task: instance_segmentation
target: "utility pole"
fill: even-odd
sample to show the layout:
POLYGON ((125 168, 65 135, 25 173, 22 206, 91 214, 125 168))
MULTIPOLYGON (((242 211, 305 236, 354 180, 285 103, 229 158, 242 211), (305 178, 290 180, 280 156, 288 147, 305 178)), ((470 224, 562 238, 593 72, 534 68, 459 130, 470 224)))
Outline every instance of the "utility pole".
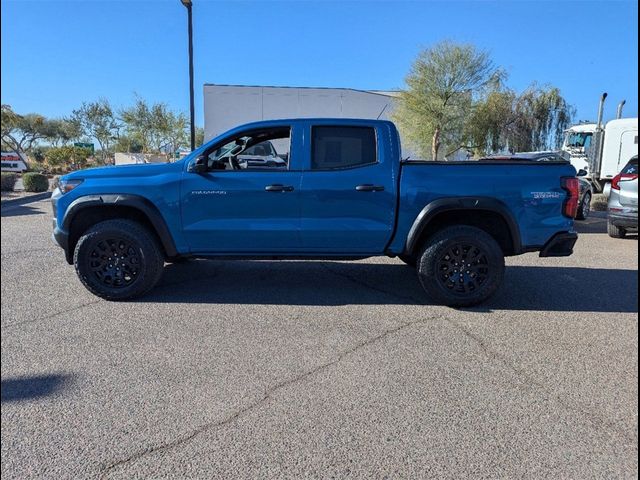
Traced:
POLYGON ((187 8, 188 16, 188 44, 189 66, 189 79, 190 101, 190 143, 191 151, 195 150, 195 118, 194 95, 193 49, 193 38, 192 15, 192 0, 181 0, 181 3, 187 8))

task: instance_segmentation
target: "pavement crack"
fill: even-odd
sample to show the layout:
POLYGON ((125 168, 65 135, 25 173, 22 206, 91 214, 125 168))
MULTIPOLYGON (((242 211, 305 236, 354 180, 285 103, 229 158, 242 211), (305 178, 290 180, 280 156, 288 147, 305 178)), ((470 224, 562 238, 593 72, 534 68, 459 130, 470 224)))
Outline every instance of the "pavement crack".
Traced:
POLYGON ((272 386, 259 398, 253 402, 219 421, 207 423, 176 439, 141 450, 126 458, 114 462, 108 465, 102 470, 101 478, 107 478, 111 471, 135 461, 150 454, 171 449, 187 443, 203 433, 232 423, 244 414, 249 412, 268 402, 279 391, 287 387, 304 381, 308 378, 337 364, 345 358, 361 349, 383 340, 387 337, 423 321, 417 320, 412 322, 404 322, 375 336, 368 338, 341 352, 332 360, 317 366, 292 378, 277 383, 272 386))
MULTIPOLYGON (((629 434, 614 423, 606 421, 601 415, 583 408, 579 404, 571 405, 567 401, 544 384, 511 363, 502 355, 494 350, 480 337, 471 332, 468 328, 449 317, 443 315, 441 318, 477 345, 489 359, 500 364, 509 371, 521 382, 519 386, 523 385, 529 388, 534 388, 545 393, 547 400, 553 400, 566 411, 579 414, 589 423, 599 431, 603 431, 610 435, 613 434, 621 437, 632 444, 637 444, 637 435, 629 434)), ((323 268, 334 274, 347 279, 363 287, 403 300, 410 300, 419 305, 430 306, 428 302, 408 296, 404 296, 370 285, 363 281, 350 275, 337 271, 323 264, 323 268)), ((422 320, 414 323, 420 323, 426 320, 422 320)))
POLYGON ((557 404, 565 410, 571 413, 579 413, 589 423, 599 431, 603 431, 610 435, 614 434, 622 438, 631 444, 637 444, 637 433, 635 436, 621 429, 615 423, 606 421, 601 415, 583 408, 577 403, 573 405, 566 402, 564 398, 556 393, 544 384, 511 363, 503 356, 489 347, 483 339, 473 333, 468 329, 454 320, 445 317, 444 320, 462 333, 480 347, 484 354, 492 360, 501 364, 510 371, 522 382, 520 386, 537 390, 543 392, 548 400, 555 400, 557 404))

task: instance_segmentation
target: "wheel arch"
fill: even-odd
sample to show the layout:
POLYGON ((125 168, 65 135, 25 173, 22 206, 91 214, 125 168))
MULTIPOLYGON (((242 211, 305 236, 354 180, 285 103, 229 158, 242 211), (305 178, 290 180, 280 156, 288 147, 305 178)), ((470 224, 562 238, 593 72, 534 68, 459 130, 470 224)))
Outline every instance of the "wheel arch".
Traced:
POLYGON ((110 194, 106 195, 91 195, 79 197, 70 204, 65 213, 62 223, 62 227, 69 234, 68 246, 66 250, 68 263, 72 263, 73 252, 76 244, 81 235, 90 227, 101 221, 117 218, 128 218, 139 222, 149 229, 157 238, 166 257, 170 258, 178 255, 174 240, 168 227, 162 215, 156 206, 148 199, 139 195, 127 194, 110 194))
POLYGON ((420 247, 431 235, 445 227, 455 225, 466 225, 478 227, 485 231, 499 243, 505 256, 518 254, 522 252, 522 245, 519 227, 509 208, 502 202, 494 198, 484 197, 454 197, 435 200, 424 207, 417 216, 410 229, 405 246, 404 254, 415 254, 420 247))

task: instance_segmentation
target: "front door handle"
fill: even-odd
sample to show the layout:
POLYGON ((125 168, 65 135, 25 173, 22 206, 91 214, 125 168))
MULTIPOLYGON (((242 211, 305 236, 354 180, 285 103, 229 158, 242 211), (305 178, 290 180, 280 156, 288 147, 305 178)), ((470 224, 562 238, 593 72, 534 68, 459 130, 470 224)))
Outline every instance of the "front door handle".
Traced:
POLYGON ((355 187, 356 191, 366 191, 364 192, 371 191, 384 191, 384 186, 379 185, 367 184, 361 184, 363 185, 358 185, 355 187))
POLYGON ((289 192, 294 190, 293 186, 284 185, 280 184, 273 184, 271 185, 267 185, 265 188, 266 191, 271 192, 289 192))

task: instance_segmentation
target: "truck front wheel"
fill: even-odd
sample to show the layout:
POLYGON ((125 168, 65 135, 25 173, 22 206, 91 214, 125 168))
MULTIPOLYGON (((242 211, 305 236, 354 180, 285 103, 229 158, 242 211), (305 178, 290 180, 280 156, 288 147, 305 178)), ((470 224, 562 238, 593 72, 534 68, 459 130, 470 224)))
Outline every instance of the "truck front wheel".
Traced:
POLYGON ((125 219, 114 219, 98 223, 87 230, 78 240, 74 253, 74 264, 78 277, 85 287, 94 294, 107 300, 124 300, 142 295, 155 286, 161 276, 164 262, 161 250, 154 235, 137 222, 125 219))
POLYGON ((469 226, 453 226, 441 230, 428 239, 419 256, 417 267, 419 279, 425 291, 437 303, 449 306, 464 307, 479 304, 493 295, 501 284, 504 273, 504 255, 500 246, 491 236, 481 229, 469 226))

